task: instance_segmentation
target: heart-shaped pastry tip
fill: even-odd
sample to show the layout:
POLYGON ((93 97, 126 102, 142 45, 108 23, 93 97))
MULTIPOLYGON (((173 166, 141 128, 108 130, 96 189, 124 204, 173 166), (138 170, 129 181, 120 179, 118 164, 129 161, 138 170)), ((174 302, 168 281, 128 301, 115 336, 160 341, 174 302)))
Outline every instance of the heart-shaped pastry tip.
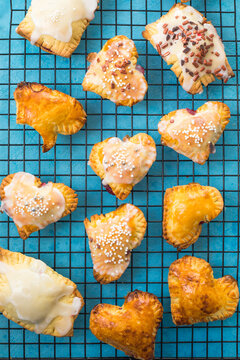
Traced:
POLYGON ((107 191, 116 195, 116 197, 122 200, 126 199, 130 193, 134 185, 141 181, 145 177, 156 158, 156 146, 154 140, 147 134, 140 133, 132 137, 126 136, 121 140, 116 137, 107 139, 94 145, 91 152, 89 160, 89 164, 93 170, 101 179, 103 184, 107 189, 107 191))
POLYGON ((210 154, 213 153, 214 146, 220 137, 229 121, 230 117, 230 112, 229 108, 226 104, 219 102, 207 102, 196 110, 182 109, 171 112, 163 117, 158 124, 158 130, 161 135, 161 143, 173 149, 177 152, 191 159, 192 161, 202 165, 206 162, 210 154))
POLYGON ((18 85, 14 93, 14 97, 17 107, 17 116, 16 120, 17 124, 28 125, 35 129, 41 136, 43 140, 42 152, 48 152, 56 143, 58 134, 67 135, 71 135, 77 133, 84 125, 86 121, 86 114, 80 102, 74 98, 57 90, 53 90, 41 84, 21 82, 18 85))
POLYGON ((117 105, 131 106, 143 100, 148 88, 147 83, 142 72, 138 70, 137 63, 138 54, 134 42, 125 36, 116 36, 106 42, 102 50, 98 53, 93 53, 89 54, 88 59, 91 64, 86 74, 82 84, 84 91, 90 91, 95 93, 114 102, 117 105))
POLYGON ((90 316, 90 329, 95 336, 100 340, 122 351, 127 355, 137 359, 150 360, 154 358, 155 339, 163 314, 163 308, 157 297, 155 295, 137 290, 136 290, 127 294, 124 304, 121 307, 108 304, 100 304, 94 307, 90 316))
POLYGON ((220 193, 216 188, 208 186, 202 186, 197 183, 192 183, 187 185, 173 187, 166 190, 164 201, 163 226, 163 236, 167 241, 167 242, 180 250, 186 248, 197 241, 198 238, 201 233, 202 223, 208 223, 219 215, 223 209, 223 199, 220 193))
POLYGON ((195 323, 212 321, 217 320, 223 320, 232 316, 236 310, 239 299, 239 291, 237 282, 233 277, 228 275, 218 279, 214 279, 213 275, 213 271, 209 263, 202 259, 190 256, 186 256, 173 262, 169 269, 168 281, 171 300, 171 309, 173 322, 177 325, 190 325, 195 323))
POLYGON ((1 210, 5 211, 8 216, 12 218, 22 239, 26 239, 34 232, 44 228, 50 224, 56 222, 76 209, 78 201, 76 192, 64 184, 48 182, 42 184, 40 180, 33 175, 23 172, 9 175, 5 178, 3 180, 0 187, 0 197, 2 201, 1 206, 1 210))
POLYGON ((127 268, 130 262, 131 252, 134 248, 138 247, 143 239, 146 229, 147 223, 141 210, 135 206, 130 204, 124 204, 115 210, 105 215, 93 215, 90 222, 86 217, 84 223, 89 240, 89 244, 93 263, 93 273, 96 280, 102 284, 106 284, 119 279, 127 268))

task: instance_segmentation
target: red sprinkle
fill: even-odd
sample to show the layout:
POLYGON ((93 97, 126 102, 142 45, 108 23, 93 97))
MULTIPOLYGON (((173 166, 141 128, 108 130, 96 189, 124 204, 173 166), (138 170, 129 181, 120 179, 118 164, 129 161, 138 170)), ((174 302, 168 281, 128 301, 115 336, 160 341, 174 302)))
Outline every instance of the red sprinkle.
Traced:
POLYGON ((166 22, 163 26, 163 28, 166 28, 168 25, 166 22))

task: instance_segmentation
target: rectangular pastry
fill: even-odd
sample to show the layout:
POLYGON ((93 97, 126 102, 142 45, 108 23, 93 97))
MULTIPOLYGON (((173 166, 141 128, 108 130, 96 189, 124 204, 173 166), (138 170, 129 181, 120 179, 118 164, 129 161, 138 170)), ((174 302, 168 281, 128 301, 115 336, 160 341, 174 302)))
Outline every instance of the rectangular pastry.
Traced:
POLYGON ((39 47, 43 50, 53 54, 65 57, 70 57, 80 43, 81 38, 89 23, 94 18, 94 14, 98 4, 98 0, 32 0, 31 5, 23 21, 19 25, 16 30, 17 33, 28 40, 33 44, 39 47))
POLYGON ((24 255, 20 253, 10 251, 0 248, 0 310, 4 316, 25 328, 38 334, 45 334, 60 337, 73 335, 73 324, 84 304, 83 298, 77 288, 76 284, 56 272, 41 261, 24 255))
POLYGON ((146 26, 146 30, 143 33, 143 37, 150 41, 153 46, 167 63, 173 65, 171 69, 178 78, 180 83, 184 90, 191 94, 201 93, 204 90, 202 84, 206 86, 217 78, 222 80, 226 83, 234 74, 229 64, 225 53, 224 46, 213 25, 200 13, 192 7, 181 3, 178 3, 171 8, 168 13, 155 22, 146 26))

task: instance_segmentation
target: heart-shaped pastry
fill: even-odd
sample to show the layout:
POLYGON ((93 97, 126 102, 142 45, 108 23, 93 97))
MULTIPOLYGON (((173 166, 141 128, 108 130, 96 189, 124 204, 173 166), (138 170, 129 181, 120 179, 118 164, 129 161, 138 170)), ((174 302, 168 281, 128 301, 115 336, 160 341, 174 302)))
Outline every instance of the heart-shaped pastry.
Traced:
POLYGON ((82 106, 79 101, 72 97, 59 91, 48 88, 41 84, 21 82, 15 90, 14 95, 17 107, 17 124, 28 125, 34 128, 43 138, 43 152, 49 151, 56 143, 58 134, 67 135, 71 135, 77 133, 82 128, 86 121, 86 114, 82 106))
POLYGON ((126 136, 122 141, 118 138, 109 138, 101 142, 94 145, 91 152, 89 160, 89 164, 93 170, 101 179, 108 192, 115 194, 115 196, 121 200, 125 200, 131 192, 134 185, 141 181, 145 177, 156 158, 156 146, 154 140, 147 134, 140 133, 132 137, 126 136))
POLYGON ((77 288, 76 284, 54 271, 40 260, 15 252, 13 252, 0 248, 0 310, 4 316, 28 330, 41 334, 50 335, 59 337, 68 336, 73 336, 73 328, 74 322, 84 304, 83 298, 77 288))
POLYGON ((5 178, 3 180, 0 187, 0 196, 2 201, 1 206, 1 210, 5 212, 8 216, 12 218, 22 239, 26 239, 34 232, 44 228, 48 225, 59 220, 75 210, 78 202, 77 195, 72 189, 65 185, 60 183, 54 183, 50 182, 46 183, 41 183, 41 181, 33 175, 23 172, 9 175, 5 178))
POLYGON ((217 78, 223 80, 225 84, 234 74, 232 69, 227 59, 222 41, 212 23, 206 19, 203 15, 191 6, 179 3, 170 8, 169 12, 153 23, 147 25, 146 29, 143 33, 143 37, 150 41, 153 46, 167 63, 169 65, 174 65, 170 68, 175 74, 184 90, 191 94, 203 93, 203 85, 207 86, 217 78))
POLYGON ((144 97, 147 91, 148 86, 143 74, 143 69, 137 65, 138 54, 134 42, 125 36, 116 36, 106 42, 102 50, 98 53, 92 53, 88 55, 88 60, 91 64, 86 74, 82 84, 84 91, 90 91, 95 93, 114 102, 117 105, 131 106, 143 100, 144 97))
POLYGON ((167 242, 180 250, 186 248, 196 242, 201 232, 202 224, 209 222, 218 216, 223 209, 223 199, 220 193, 216 188, 208 186, 202 186, 197 183, 190 183, 190 184, 167 189, 164 198, 163 229, 163 236, 167 241, 167 242))
POLYGON ((223 320, 232 316, 236 310, 239 299, 239 291, 237 282, 233 277, 228 275, 218 279, 214 279, 213 275, 213 271, 209 263, 202 259, 191 256, 186 256, 173 262, 169 269, 168 281, 171 300, 171 309, 173 322, 177 325, 190 325, 195 323, 212 321, 217 320, 223 320))
POLYGON ((230 112, 229 108, 226 104, 218 102, 207 102, 196 110, 185 109, 177 110, 169 113, 162 118, 158 125, 158 131, 162 136, 161 140, 162 144, 170 147, 179 153, 184 155, 193 161, 199 164, 204 164, 208 158, 210 153, 215 153, 215 145, 229 122, 230 116, 230 112))
POLYGON ((120 278, 130 263, 131 251, 140 245, 146 230, 147 223, 141 210, 135 206, 130 204, 124 204, 115 210, 105 215, 93 215, 90 222, 86 217, 84 223, 89 240, 89 244, 93 263, 93 273, 96 280, 104 285, 120 278))
POLYGON ((108 304, 100 304, 94 307, 90 316, 90 329, 95 336, 100 340, 122 351, 127 355, 137 359, 150 360, 154 358, 155 338, 162 318, 163 310, 162 305, 155 295, 137 290, 136 290, 127 294, 124 304, 121 307, 108 304))

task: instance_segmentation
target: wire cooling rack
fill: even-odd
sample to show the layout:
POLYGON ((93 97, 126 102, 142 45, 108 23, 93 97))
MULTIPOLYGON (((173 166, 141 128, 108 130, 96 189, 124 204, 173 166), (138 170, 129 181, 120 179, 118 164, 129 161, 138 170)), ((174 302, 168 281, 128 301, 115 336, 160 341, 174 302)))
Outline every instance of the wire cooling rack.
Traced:
POLYGON ((73 338, 58 339, 28 332, 0 315, 0 358, 68 359, 77 358, 115 359, 124 357, 123 353, 106 344, 101 344, 91 333, 88 327, 90 310, 98 303, 122 304, 124 296, 130 291, 136 289, 152 292, 158 296, 164 306, 164 317, 157 336, 156 347, 156 357, 161 359, 210 358, 239 358, 239 311, 228 320, 177 328, 171 320, 169 295, 167 281, 168 267, 174 260, 186 254, 194 255, 209 260, 216 278, 228 273, 238 279, 239 273, 239 89, 240 0, 193 0, 191 4, 204 14, 216 27, 223 40, 228 58, 236 76, 223 86, 220 81, 213 82, 201 95, 191 96, 182 90, 173 74, 154 49, 142 38, 141 33, 146 23, 154 21, 169 10, 175 0, 103 0, 94 20, 88 28, 77 50, 69 60, 47 54, 15 34, 15 29, 24 16, 31 1, 14 0, 1 4, 2 22, 0 46, 0 181, 8 174, 20 171, 26 171, 41 177, 42 181, 52 181, 63 182, 76 190, 79 197, 78 209, 70 216, 32 236, 26 242, 20 239, 12 222, 4 215, 0 216, 0 246, 15 251, 19 251, 44 261, 60 273, 76 282, 80 291, 85 298, 86 304, 75 323, 75 333, 73 338), (110 136, 125 137, 142 131, 149 133, 157 143, 157 160, 144 180, 136 186, 127 200, 142 209, 148 221, 148 230, 141 246, 133 252, 130 266, 118 282, 102 286, 95 281, 92 274, 92 263, 83 223, 84 217, 111 211, 122 203, 102 189, 100 180, 87 165, 89 153, 94 144, 110 136), (117 34, 122 34, 134 39, 139 53, 139 64, 145 67, 149 89, 145 100, 132 108, 118 107, 94 94, 83 92, 81 85, 87 66, 86 55, 90 52, 100 50, 105 41, 117 34), (56 147, 46 154, 41 154, 41 140, 37 132, 28 127, 16 125, 13 92, 18 82, 25 80, 39 82, 67 93, 80 100, 88 114, 87 125, 75 136, 59 136, 56 147), (181 107, 196 108, 208 100, 217 100, 226 102, 232 113, 231 121, 217 145, 217 151, 204 166, 199 166, 170 149, 161 146, 157 128, 158 121, 162 115, 181 107), (220 190, 225 200, 225 208, 222 214, 208 225, 204 225, 202 233, 197 243, 180 254, 162 239, 162 203, 165 189, 180 184, 186 184, 193 181, 214 186, 220 190))

